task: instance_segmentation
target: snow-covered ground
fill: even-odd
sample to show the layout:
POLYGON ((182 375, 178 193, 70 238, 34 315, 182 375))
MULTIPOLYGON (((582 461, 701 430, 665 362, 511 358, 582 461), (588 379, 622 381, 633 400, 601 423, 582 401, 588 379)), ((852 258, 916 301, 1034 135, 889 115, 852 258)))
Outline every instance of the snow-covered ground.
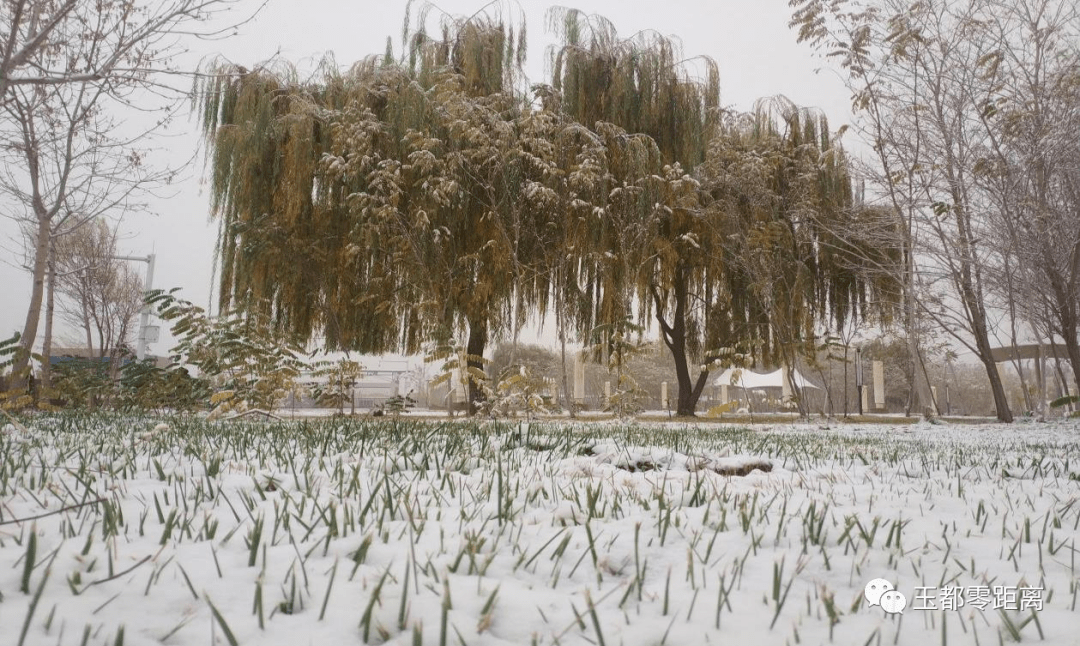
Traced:
POLYGON ((1076 538, 1080 537, 1080 425, 1074 421, 1011 425, 780 425, 734 428, 711 424, 495 423, 323 419, 292 422, 166 420, 98 416, 38 418, 0 432, 0 644, 470 644, 915 644, 1080 643, 1076 538))

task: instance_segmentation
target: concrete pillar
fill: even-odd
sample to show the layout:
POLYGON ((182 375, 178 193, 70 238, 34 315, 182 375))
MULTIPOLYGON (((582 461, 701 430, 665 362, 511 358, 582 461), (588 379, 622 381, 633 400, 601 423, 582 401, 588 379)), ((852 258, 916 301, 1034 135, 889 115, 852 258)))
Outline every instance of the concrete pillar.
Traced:
POLYGON ((665 381, 661 383, 661 406, 662 410, 668 410, 668 382, 665 381))
POLYGON ((860 399, 862 406, 862 410, 865 412, 869 412, 868 393, 868 388, 864 385, 859 387, 860 395, 860 399))
POLYGON ((604 381, 604 389, 605 405, 609 404, 611 397, 611 381, 604 381))
POLYGON ((574 374, 574 399, 577 404, 584 404, 585 396, 585 363, 583 354, 579 352, 575 355, 574 374))
POLYGON ((882 361, 873 361, 872 365, 873 375, 875 409, 884 409, 886 404, 884 378, 884 370, 882 361))
POLYGON ((1045 413, 1047 402, 1047 398, 1045 372, 1046 366, 1043 354, 1043 349, 1041 343, 1037 347, 1037 352, 1034 364, 1036 373, 1038 406, 1038 413, 1045 413))
POLYGON ((729 400, 728 387, 727 383, 720 386, 720 396, 721 404, 727 404, 729 400))

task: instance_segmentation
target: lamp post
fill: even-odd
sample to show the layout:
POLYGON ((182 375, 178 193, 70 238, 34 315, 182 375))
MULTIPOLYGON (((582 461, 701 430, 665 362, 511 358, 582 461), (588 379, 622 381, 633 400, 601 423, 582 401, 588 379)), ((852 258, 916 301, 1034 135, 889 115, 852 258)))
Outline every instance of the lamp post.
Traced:
MULTIPOLYGON (((147 346, 150 341, 149 336, 150 329, 148 325, 149 321, 150 310, 149 305, 144 301, 140 316, 140 323, 136 355, 137 360, 141 361, 145 358, 147 346)), ((147 269, 144 287, 144 292, 147 293, 151 291, 152 287, 155 259, 156 255, 152 253, 145 257, 129 256, 113 256, 114 259, 141 262, 147 262, 147 269)))

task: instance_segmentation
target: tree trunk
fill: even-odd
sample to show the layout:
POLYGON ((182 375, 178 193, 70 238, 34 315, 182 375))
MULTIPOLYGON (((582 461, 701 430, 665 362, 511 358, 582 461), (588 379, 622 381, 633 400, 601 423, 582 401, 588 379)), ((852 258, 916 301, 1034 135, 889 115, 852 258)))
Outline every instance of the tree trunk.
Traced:
POLYGON ((984 361, 984 365, 990 379, 990 383, 997 413, 997 419, 1002 422, 1012 422, 1013 418, 998 370, 996 362, 992 361, 984 361))
POLYGON ((997 365, 992 356, 992 349, 990 344, 986 325, 985 316, 981 311, 973 310, 971 311, 977 349, 986 369, 994 399, 997 419, 1002 422, 1013 422, 1013 417, 1004 390, 1001 378, 997 369, 997 365))
POLYGON ((800 419, 809 419, 809 410, 807 402, 804 401, 802 390, 798 385, 795 378, 796 363, 794 354, 784 356, 784 362, 782 378, 787 381, 791 395, 795 403, 800 419))
MULTIPOLYGON (((1067 381, 1066 376, 1061 366, 1061 362, 1057 352, 1057 346, 1053 338, 1053 333, 1051 332, 1049 337, 1050 341, 1050 346, 1054 359, 1054 367, 1060 387, 1059 397, 1063 396, 1067 397, 1072 394, 1067 381)), ((1072 411, 1076 409, 1071 401, 1068 406, 1067 410, 1072 411)))
POLYGON ((86 340, 87 357, 93 357, 93 346, 88 298, 89 283, 88 270, 84 268, 80 277, 80 299, 82 308, 81 317, 86 340))
POLYGON ((54 308, 55 284, 55 262, 51 257, 48 263, 48 271, 49 275, 47 289, 46 318, 42 353, 43 357, 41 375, 42 391, 48 400, 51 387, 51 364, 54 308))
POLYGON ((1021 393, 1023 397, 1025 409, 1033 413, 1035 412, 1035 408, 1028 385, 1022 359, 1017 358, 1019 353, 1019 347, 1016 342, 1014 337, 1012 345, 1013 354, 1014 358, 1011 362, 1019 377, 1021 386, 1021 393))
POLYGON ((1074 379, 1076 384, 1080 384, 1080 345, 1077 338, 1077 323, 1075 317, 1069 317, 1071 320, 1071 329, 1066 329, 1063 336, 1067 354, 1072 367, 1074 379))
POLYGON ((469 393, 468 411, 470 415, 474 415, 485 398, 482 384, 474 374, 475 370, 484 372, 483 357, 487 340, 486 321, 479 322, 469 321, 469 336, 466 348, 467 358, 469 393))
POLYGON ((997 369, 997 365, 992 356, 992 350, 989 340, 984 313, 972 311, 972 316, 978 353, 986 369, 994 400, 996 412, 996 416, 999 421, 1008 423, 1013 421, 1013 416, 1007 400, 1000 375, 997 369))
POLYGON ((923 364, 921 349, 920 345, 914 288, 914 256, 909 248, 907 263, 904 278, 904 292, 905 323, 907 330, 907 339, 909 358, 912 365, 912 387, 910 395, 913 405, 909 408, 914 408, 923 419, 932 419, 935 415, 935 408, 932 402, 932 394, 925 371, 920 369, 923 364))
POLYGON ((1028 387, 1022 359, 1020 358, 1017 328, 1016 295, 1013 279, 1014 274, 1007 254, 1004 259, 1004 273, 1009 314, 1010 336, 1010 341, 1013 352, 1013 365, 1019 376, 1024 403, 1026 410, 1036 414, 1037 412, 1028 387))
MULTIPOLYGON (((968 256, 961 253, 961 272, 959 277, 960 295, 968 314, 978 354, 986 369, 994 399, 997 419, 1002 422, 1012 422, 1013 418, 993 354, 989 338, 986 315, 981 294, 977 289, 977 284, 969 273, 971 266, 967 260, 968 256)), ((961 228, 961 241, 965 240, 965 230, 961 228)), ((958 214, 957 219, 962 220, 958 214)))
POLYGON ((15 357, 12 369, 13 389, 26 386, 30 372, 30 363, 31 355, 36 339, 44 292, 45 278, 50 246, 50 223, 48 218, 43 217, 39 213, 37 236, 35 243, 32 287, 31 298, 20 342, 22 349, 15 357))
MULTIPOLYGON (((1078 341, 1078 329, 1080 325, 1075 309, 1075 300, 1070 297, 1069 288, 1065 280, 1059 273, 1054 272, 1049 275, 1051 288, 1056 302, 1055 314, 1061 327, 1061 331, 1066 350, 1072 369, 1075 383, 1080 384, 1080 341, 1078 341)), ((1049 265, 1049 261, 1045 264, 1049 265)))
POLYGON ((688 288, 684 268, 676 269, 676 275, 672 288, 675 298, 675 308, 670 325, 663 315, 664 301, 656 289, 652 290, 655 306, 655 315, 661 330, 661 338, 672 353, 675 365, 678 393, 676 415, 690 417, 695 416, 696 406, 707 380, 709 372, 702 370, 695 379, 691 375, 686 350, 686 309, 688 297, 688 288))
MULTIPOLYGON (((691 379, 688 362, 684 351, 677 352, 673 351, 676 368, 676 374, 678 386, 678 395, 676 411, 676 416, 691 417, 696 416, 696 406, 707 380, 709 374, 706 370, 699 373, 696 380, 691 379)), ((685 347, 685 340, 683 346, 685 347)))

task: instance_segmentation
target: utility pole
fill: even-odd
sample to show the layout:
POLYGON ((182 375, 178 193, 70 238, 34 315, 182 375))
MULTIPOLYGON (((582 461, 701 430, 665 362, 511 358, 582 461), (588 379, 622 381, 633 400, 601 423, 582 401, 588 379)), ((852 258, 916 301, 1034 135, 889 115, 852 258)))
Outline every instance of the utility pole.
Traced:
MULTIPOLYGON (((136 356, 140 362, 145 358, 147 346, 151 340, 156 341, 156 328, 151 331, 149 325, 150 307, 144 300, 140 317, 140 323, 136 356), (149 339, 152 331, 154 338, 149 339)), ((113 256, 114 259, 141 262, 147 262, 147 270, 144 285, 144 295, 149 293, 152 289, 154 268, 156 255, 152 253, 145 257, 125 256, 113 256)))

